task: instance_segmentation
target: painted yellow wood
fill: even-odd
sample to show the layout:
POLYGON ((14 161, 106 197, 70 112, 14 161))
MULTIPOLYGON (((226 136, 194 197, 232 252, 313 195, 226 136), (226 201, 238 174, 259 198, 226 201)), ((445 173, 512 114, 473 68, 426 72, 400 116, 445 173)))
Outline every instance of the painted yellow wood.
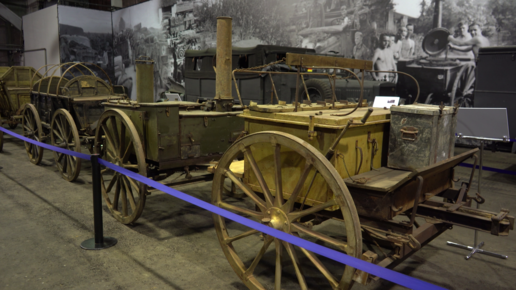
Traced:
MULTIPOLYGON (((342 178, 346 178, 366 172, 371 171, 371 159, 373 150, 376 149, 372 164, 373 168, 381 168, 384 138, 388 138, 388 131, 390 115, 390 111, 382 109, 375 110, 365 124, 361 124, 360 121, 368 108, 360 108, 349 116, 331 116, 336 113, 343 113, 350 110, 323 110, 321 115, 315 115, 315 111, 285 112, 259 112, 247 109, 241 116, 245 119, 245 129, 250 134, 265 131, 279 131, 290 134, 300 138, 321 152, 325 154, 348 120, 353 119, 354 123, 345 134, 336 147, 336 153, 331 161, 334 165, 342 178), (308 136, 309 116, 315 116, 315 130, 318 135, 310 140, 308 136), (316 125, 330 125, 330 128, 321 128, 316 125), (376 141, 377 147, 373 148, 372 139, 376 141)), ((296 152, 282 148, 281 153, 283 188, 283 198, 289 198, 298 181, 289 176, 299 176, 304 167, 304 159, 296 152)), ((254 158, 272 194, 275 195, 274 159, 274 153, 272 145, 265 143, 251 146, 254 158)), ((317 175, 304 204, 314 205, 326 202, 333 194, 328 191, 323 179, 317 175)), ((262 191, 255 175, 250 168, 247 158, 244 167, 244 180, 253 190, 262 191)), ((297 202, 303 202, 313 175, 311 171, 297 202)))

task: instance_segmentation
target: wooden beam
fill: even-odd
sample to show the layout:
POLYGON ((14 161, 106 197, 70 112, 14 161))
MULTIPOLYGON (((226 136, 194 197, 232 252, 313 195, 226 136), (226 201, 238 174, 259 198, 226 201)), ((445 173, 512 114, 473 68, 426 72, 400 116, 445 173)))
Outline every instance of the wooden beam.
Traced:
POLYGON ((350 59, 341 57, 335 57, 314 55, 302 54, 286 53, 286 64, 292 66, 298 66, 302 64, 305 67, 311 67, 315 66, 320 67, 339 67, 351 69, 359 69, 372 70, 373 66, 372 61, 354 59, 350 59))

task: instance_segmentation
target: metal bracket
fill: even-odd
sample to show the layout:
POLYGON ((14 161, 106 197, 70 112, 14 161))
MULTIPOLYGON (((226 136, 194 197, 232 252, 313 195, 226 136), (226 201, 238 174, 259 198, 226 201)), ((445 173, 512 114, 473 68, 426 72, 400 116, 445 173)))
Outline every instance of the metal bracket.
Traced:
POLYGON ((308 136, 309 140, 313 140, 314 139, 312 138, 317 136, 317 132, 315 130, 315 116, 309 116, 309 121, 308 136))
POLYGON ((491 217, 492 224, 491 229, 491 234, 494 235, 499 235, 500 227, 500 221, 502 220, 508 215, 509 211, 510 210, 502 208, 499 214, 491 217))

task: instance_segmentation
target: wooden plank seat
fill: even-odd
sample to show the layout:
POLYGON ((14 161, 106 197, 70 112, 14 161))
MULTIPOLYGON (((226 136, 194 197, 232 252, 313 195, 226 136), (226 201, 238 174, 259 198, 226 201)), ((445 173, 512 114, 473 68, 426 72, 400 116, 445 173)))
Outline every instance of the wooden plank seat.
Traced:
POLYGON ((411 171, 402 170, 384 167, 357 175, 344 179, 345 182, 348 187, 355 188, 365 189, 378 192, 392 192, 400 187, 404 184, 418 176, 428 176, 456 166, 460 163, 474 155, 478 150, 478 148, 463 153, 432 165, 411 171))

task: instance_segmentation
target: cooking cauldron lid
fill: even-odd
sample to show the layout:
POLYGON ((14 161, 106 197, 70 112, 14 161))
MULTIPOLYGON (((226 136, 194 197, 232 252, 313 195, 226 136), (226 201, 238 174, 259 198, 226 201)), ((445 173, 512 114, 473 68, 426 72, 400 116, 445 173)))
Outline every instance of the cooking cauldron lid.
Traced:
POLYGON ((428 32, 425 36, 422 43, 422 47, 425 52, 431 56, 434 56, 439 54, 446 50, 447 46, 449 42, 447 38, 451 33, 445 28, 435 28, 428 32))

